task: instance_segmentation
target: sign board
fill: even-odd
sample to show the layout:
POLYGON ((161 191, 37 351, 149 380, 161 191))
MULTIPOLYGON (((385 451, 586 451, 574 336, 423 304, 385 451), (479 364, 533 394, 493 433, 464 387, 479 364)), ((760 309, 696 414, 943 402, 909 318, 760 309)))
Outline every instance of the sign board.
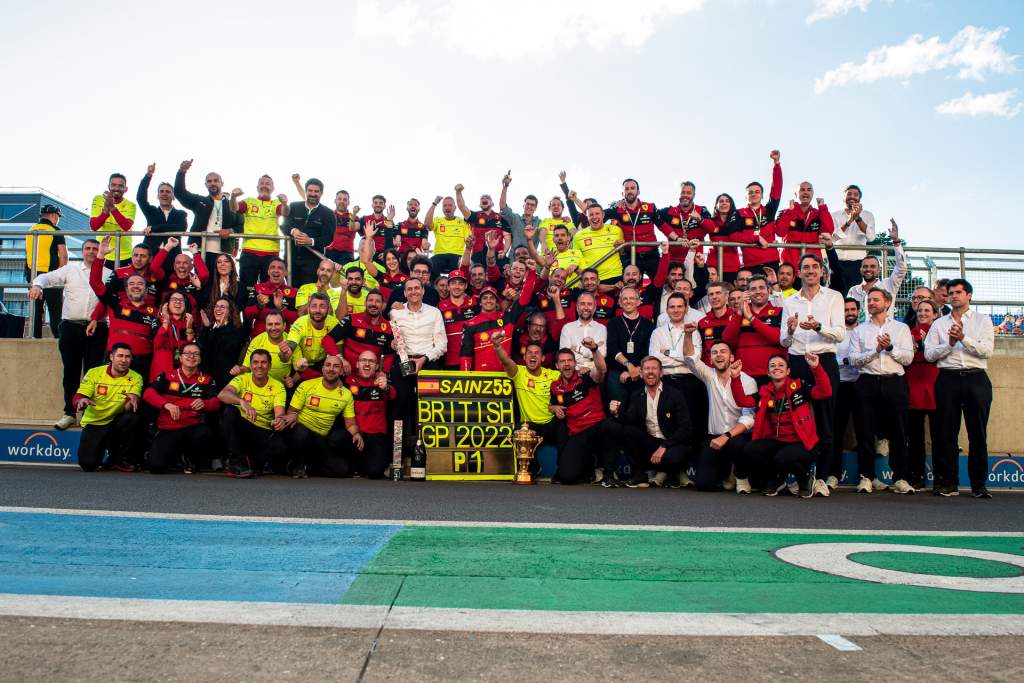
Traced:
POLYGON ((515 466, 512 436, 514 429, 514 389, 512 381, 505 373, 484 372, 422 371, 417 377, 417 412, 420 434, 427 452, 427 480, 512 480, 515 466))
POLYGON ((15 462, 20 463, 73 465, 77 464, 77 452, 81 432, 77 430, 60 431, 49 429, 6 429, 0 429, 0 462, 15 462))

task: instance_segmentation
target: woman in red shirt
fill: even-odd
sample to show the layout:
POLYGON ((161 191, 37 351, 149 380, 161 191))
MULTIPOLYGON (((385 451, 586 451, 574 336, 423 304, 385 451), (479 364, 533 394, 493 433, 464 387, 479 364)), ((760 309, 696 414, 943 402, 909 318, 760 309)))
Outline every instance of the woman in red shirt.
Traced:
POLYGON ((798 483, 800 497, 811 497, 814 493, 810 485, 809 470, 814 458, 813 452, 818 442, 811 401, 827 399, 833 392, 826 371, 820 366, 818 355, 807 353, 805 357, 814 377, 813 384, 804 383, 800 378, 791 377, 788 355, 774 354, 768 360, 769 382, 760 388, 758 395, 746 395, 739 378, 743 363, 736 361, 731 367, 733 395, 738 407, 756 407, 757 411, 751 441, 744 447, 743 456, 748 462, 748 470, 765 472, 770 480, 765 495, 773 496, 786 489, 785 478, 792 473, 798 483))
POLYGON ((925 417, 928 419, 930 439, 933 446, 940 440, 940 430, 934 394, 934 388, 938 372, 937 365, 926 361, 923 353, 924 341, 932 324, 940 315, 939 305, 931 299, 920 301, 916 313, 917 324, 911 328, 911 334, 915 347, 915 353, 911 365, 907 367, 905 375, 908 386, 909 403, 908 432, 909 449, 908 458, 909 483, 915 488, 922 488, 927 484, 925 457, 925 417))
MULTIPOLYGON (((744 234, 745 227, 743 219, 739 215, 734 201, 728 193, 722 193, 716 198, 714 217, 703 219, 701 226, 710 242, 732 242, 757 243, 753 236, 744 234)), ((718 248, 712 245, 706 259, 706 266, 716 268, 724 281, 733 282, 741 265, 738 247, 722 247, 723 264, 718 263, 718 248)))

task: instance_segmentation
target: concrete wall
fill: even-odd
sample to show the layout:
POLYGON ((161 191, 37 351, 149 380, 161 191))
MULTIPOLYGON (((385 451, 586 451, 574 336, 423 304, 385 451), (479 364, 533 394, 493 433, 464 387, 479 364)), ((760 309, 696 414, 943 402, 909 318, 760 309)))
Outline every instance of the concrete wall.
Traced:
MULTIPOLYGON (((50 424, 62 415, 61 363, 55 340, 0 339, 0 373, 5 385, 0 394, 0 422, 11 424, 50 424)), ((1024 403, 1024 338, 997 338, 995 354, 988 367, 994 388, 994 399, 989 425, 989 449, 991 453, 1024 454, 1024 439, 1016 421, 1022 417, 1016 412, 1024 403)), ((961 428, 961 443, 966 446, 966 430, 961 428)))

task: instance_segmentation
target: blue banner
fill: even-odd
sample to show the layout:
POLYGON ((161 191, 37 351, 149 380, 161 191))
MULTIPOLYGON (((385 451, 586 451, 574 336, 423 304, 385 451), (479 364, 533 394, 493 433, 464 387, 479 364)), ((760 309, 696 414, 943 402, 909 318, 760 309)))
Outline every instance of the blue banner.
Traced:
POLYGON ((77 430, 61 431, 49 429, 0 429, 0 461, 41 464, 58 464, 77 465, 77 452, 81 433, 77 430))

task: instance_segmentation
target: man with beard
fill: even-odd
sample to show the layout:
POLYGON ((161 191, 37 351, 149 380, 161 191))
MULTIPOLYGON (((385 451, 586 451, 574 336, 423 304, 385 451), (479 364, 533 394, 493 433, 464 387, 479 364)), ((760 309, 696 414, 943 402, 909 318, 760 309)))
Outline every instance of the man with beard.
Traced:
POLYGON ((506 354, 510 353, 514 328, 511 319, 516 313, 507 314, 499 308, 497 292, 488 286, 479 296, 480 312, 463 327, 460 343, 461 371, 495 371, 501 368, 500 360, 494 353, 490 340, 492 336, 500 332, 506 354))
MULTIPOLYGON (((799 186, 797 193, 798 202, 790 201, 790 206, 781 214, 776 222, 776 234, 789 244, 809 243, 816 244, 823 242, 822 235, 830 240, 834 230, 832 218, 824 201, 820 198, 816 199, 816 207, 812 207, 811 201, 814 196, 814 188, 810 182, 804 181, 799 186)), ((801 261, 801 250, 796 248, 782 249, 782 261, 791 264, 795 269, 799 269, 801 261)), ((818 250, 812 250, 805 253, 816 254, 823 258, 823 254, 818 250)))
MULTIPOLYGON (((440 302, 440 297, 436 290, 431 286, 432 265, 431 260, 424 256, 417 256, 413 259, 410 269, 411 278, 419 281, 423 289, 423 302, 432 307, 437 307, 440 302)), ((388 309, 392 310, 397 306, 405 305, 406 300, 406 291, 409 281, 393 286, 388 302, 388 309)))
MULTIPOLYGON (((150 250, 151 255, 155 256, 162 242, 161 233, 186 231, 187 225, 187 216, 186 212, 173 206, 174 196, 173 186, 166 182, 159 183, 157 192, 158 206, 154 207, 148 200, 148 191, 156 166, 153 162, 147 167, 147 171, 140 182, 137 192, 136 200, 147 221, 146 235, 141 244, 150 250)), ((180 251, 176 249, 170 257, 176 257, 180 251)))
POLYGON ((781 308, 786 298, 796 293, 798 283, 796 275, 796 267, 792 264, 783 262, 779 265, 776 282, 772 285, 770 298, 774 306, 775 305, 781 308))
POLYGON ((554 196, 549 202, 548 209, 552 216, 541 220, 537 226, 538 230, 538 240, 544 253, 555 251, 557 243, 555 239, 555 231, 560 227, 564 227, 567 233, 566 244, 571 245, 572 236, 575 231, 575 225, 571 218, 564 216, 565 204, 560 197, 554 196))
POLYGON ((565 287, 565 271, 559 268, 553 268, 550 273, 546 290, 542 291, 536 291, 530 306, 545 317, 549 334, 554 339, 559 339, 564 323, 569 322, 566 313, 574 303, 574 296, 573 291, 565 287))
POLYGON ((834 226, 833 245, 855 246, 860 248, 838 250, 838 266, 843 270, 845 282, 855 282, 860 268, 860 262, 868 254, 864 246, 875 239, 875 220, 872 213, 863 209, 861 204, 862 190, 856 185, 849 185, 845 191, 845 209, 831 213, 834 226))
POLYGON ((479 311, 477 297, 467 294, 467 281, 463 270, 454 270, 448 275, 449 289, 449 296, 439 302, 438 308, 441 312, 445 327, 448 341, 447 351, 444 357, 444 363, 445 369, 454 370, 459 368, 461 363, 462 341, 462 331, 466 324, 476 316, 479 311))
POLYGON ((286 328, 283 316, 279 311, 274 310, 269 312, 264 319, 265 325, 265 330, 250 340, 244 356, 243 364, 234 366, 230 372, 233 377, 251 371, 253 357, 257 351, 267 351, 270 355, 270 365, 268 369, 269 376, 281 382, 290 390, 294 385, 292 378, 292 367, 293 348, 289 345, 286 335, 286 328))
POLYGON ((339 317, 365 311, 365 299, 368 291, 364 286, 364 272, 357 266, 349 266, 346 270, 346 283, 344 288, 340 293, 340 299, 337 311, 339 317))
POLYGON ((577 369, 576 354, 572 349, 563 348, 558 351, 556 364, 560 376, 550 384, 551 401, 549 409, 558 420, 563 420, 569 437, 559 454, 556 476, 560 484, 570 485, 586 481, 593 470, 596 482, 607 488, 617 487, 618 482, 615 472, 615 438, 618 426, 605 416, 600 390, 606 369, 603 356, 595 340, 588 337, 581 342, 592 358, 593 369, 581 374, 577 369), (595 462, 595 454, 599 454, 595 462))
POLYGON ((172 268, 162 286, 163 294, 161 298, 164 303, 173 292, 181 292, 188 300, 191 311, 201 311, 204 307, 203 291, 211 277, 205 263, 198 255, 198 245, 191 245, 191 254, 181 252, 178 248, 179 241, 171 236, 156 253, 152 265, 154 270, 163 272, 166 260, 173 257, 172 268))
POLYGON ((298 386, 290 401, 287 413, 282 418, 286 428, 291 430, 288 436, 292 458, 289 464, 289 474, 295 479, 306 479, 310 470, 317 475, 335 477, 350 476, 353 470, 353 450, 362 451, 364 447, 363 436, 356 422, 353 395, 341 381, 342 360, 334 355, 323 360, 323 373, 321 377, 306 380, 298 386))
POLYGON ((232 234, 241 232, 243 228, 243 219, 236 213, 230 210, 230 202, 223 192, 223 180, 219 173, 213 172, 208 173, 205 178, 205 184, 208 194, 204 196, 191 193, 186 189, 185 177, 192 164, 192 159, 182 161, 176 175, 174 186, 174 195, 185 208, 193 212, 193 221, 189 231, 193 233, 200 233, 205 236, 191 236, 188 243, 199 245, 201 250, 205 247, 205 260, 208 272, 215 273, 217 256, 221 254, 232 255, 235 247, 230 239, 232 234))
MULTIPOLYGON (((131 258, 128 264, 115 269, 104 283, 105 265, 109 259, 104 259, 112 252, 111 241, 109 237, 101 241, 97 258, 93 263, 89 278, 90 285, 95 293, 102 300, 108 296, 118 301, 125 301, 127 297, 125 292, 127 280, 133 276, 142 277, 145 284, 144 298, 147 304, 154 305, 159 301, 160 285, 165 276, 164 270, 153 265, 149 250, 139 244, 131 250, 131 258)), ((175 246, 178 241, 169 237, 175 246)))
POLYGON ((276 259, 280 258, 280 245, 278 241, 266 238, 279 235, 279 220, 282 216, 287 217, 289 212, 289 206, 286 194, 278 194, 276 198, 271 197, 274 190, 274 183, 270 175, 263 175, 257 181, 257 197, 239 200, 244 191, 240 188, 233 188, 230 197, 230 207, 232 211, 244 217, 243 233, 247 236, 243 241, 243 252, 239 262, 239 280, 246 288, 268 279, 269 266, 276 259))
POLYGON ((382 316, 384 300, 380 291, 375 289, 368 292, 365 301, 365 311, 344 317, 328 333, 322 340, 323 347, 328 355, 341 355, 343 364, 343 374, 350 375, 358 359, 363 352, 370 351, 375 355, 382 370, 386 373, 390 372, 394 357, 392 342, 394 337, 390 322, 382 316))
MULTIPOLYGON (((654 231, 658 215, 658 211, 654 204, 638 199, 639 183, 635 179, 627 178, 622 182, 622 199, 614 205, 605 210, 604 220, 611 221, 621 229, 625 241, 633 242, 654 243, 659 241, 654 231)), ((659 251, 657 245, 635 246, 636 264, 642 272, 653 278, 658 266, 659 251)), ((620 255, 623 266, 631 262, 631 252, 623 251, 620 255)))
POLYGON ((890 218, 891 224, 889 235, 895 248, 895 266, 891 274, 884 279, 880 279, 880 263, 879 258, 873 255, 867 255, 861 261, 860 267, 861 283, 850 288, 846 296, 856 299, 862 308, 866 308, 866 301, 868 293, 872 288, 879 288, 888 292, 892 297, 887 315, 891 318, 894 314, 895 297, 906 276, 908 271, 905 257, 898 231, 898 227, 894 220, 890 218))
POLYGON ((395 210, 394 206, 386 206, 386 198, 379 194, 373 196, 371 203, 372 213, 359 218, 359 233, 366 239, 371 239, 376 252, 381 253, 393 246, 391 240, 394 235, 394 222, 395 210), (367 227, 373 228, 372 233, 367 233, 367 227), (387 207, 387 216, 384 212, 387 207))
POLYGON ((250 336, 254 337, 265 330, 265 316, 272 310, 281 313, 287 326, 293 323, 298 317, 296 305, 297 290, 285 281, 286 265, 282 259, 275 257, 268 262, 266 279, 247 288, 248 296, 244 311, 245 321, 251 325, 250 336))
POLYGON ((768 204, 762 206, 763 194, 763 187, 760 182, 753 181, 746 187, 748 206, 739 209, 738 214, 744 228, 742 241, 749 241, 757 246, 742 247, 743 266, 753 272, 764 272, 764 267, 777 268, 779 261, 778 247, 770 246, 775 243, 776 231, 775 221, 782 192, 782 175, 779 150, 773 150, 770 154, 773 164, 772 180, 768 204))
POLYGON ((330 300, 325 294, 316 293, 310 296, 307 314, 297 319, 288 332, 288 344, 293 350, 292 362, 296 375, 303 380, 308 380, 319 376, 327 352, 323 347, 322 340, 338 323, 338 319, 330 313, 330 300))
POLYGON ((305 201, 294 202, 289 206, 286 233, 292 238, 291 265, 291 274, 290 281, 297 286, 315 282, 317 278, 316 272, 321 260, 320 256, 310 251, 308 247, 322 254, 333 241, 336 231, 336 218, 333 211, 321 203, 323 192, 323 182, 316 178, 309 178, 305 184, 305 201))
MULTIPOLYGON (((424 222, 435 235, 435 249, 431 261, 432 268, 438 272, 447 272, 458 268, 467 244, 467 239, 475 234, 466 221, 455 214, 456 204, 452 197, 446 197, 436 196, 425 216, 424 222), (442 216, 433 216, 439 203, 442 207, 442 216)), ((473 239, 473 248, 477 248, 477 240, 473 239)), ((484 241, 478 240, 481 245, 484 241)))
POLYGON ((420 201, 412 197, 407 203, 408 217, 396 227, 393 243, 401 255, 411 251, 420 251, 425 252, 429 250, 429 228, 417 218, 420 208, 420 201))
POLYGON ((217 454, 209 452, 213 441, 211 431, 203 421, 204 414, 215 412, 220 408, 216 384, 212 377, 199 371, 200 359, 200 346, 193 342, 188 342, 181 348, 180 367, 176 370, 164 372, 146 389, 143 398, 149 405, 160 411, 156 421, 157 431, 148 455, 148 470, 154 474, 161 474, 177 466, 184 455, 185 473, 192 473, 200 466, 204 466, 217 454))
POLYGON ((758 387, 754 379, 742 371, 742 361, 737 361, 729 344, 723 341, 716 341, 712 346, 709 354, 711 362, 710 366, 700 359, 689 335, 684 340, 684 363, 705 386, 709 408, 706 437, 698 450, 695 465, 695 487, 702 492, 732 487, 730 472, 734 473, 736 493, 751 494, 750 476, 754 474, 751 464, 744 456, 744 447, 749 441, 749 433, 754 423, 754 408, 737 406, 732 390, 733 373, 737 371, 744 395, 757 394, 758 387))
MULTIPOLYGON (((595 205, 588 208, 586 213, 588 225, 575 233, 572 246, 583 256, 582 269, 590 268, 624 242, 623 231, 617 224, 605 224, 605 210, 595 205)), ((621 279, 623 264, 622 260, 611 257, 596 266, 600 282, 611 285, 621 279)))
POLYGON ((286 392, 283 384, 269 376, 271 353, 263 348, 252 352, 250 360, 251 372, 238 375, 218 394, 218 400, 226 406, 237 406, 237 411, 229 408, 224 411, 221 424, 227 447, 228 466, 225 475, 232 478, 252 478, 272 468, 274 463, 279 463, 286 452, 287 445, 281 432, 288 427, 284 417, 286 402, 286 392))
POLYGON ((560 450, 565 447, 565 431, 558 429, 560 425, 549 407, 551 403, 551 386, 560 376, 559 371, 546 367, 544 363, 544 351, 542 345, 534 341, 526 342, 522 364, 518 364, 510 358, 504 347, 506 339, 503 332, 498 332, 490 340, 495 354, 508 376, 512 379, 515 389, 520 421, 525 422, 544 439, 544 443, 554 446, 560 450))
MULTIPOLYGON (((568 279, 574 276, 582 266, 583 256, 578 250, 572 247, 570 227, 562 224, 557 224, 550 228, 552 235, 552 247, 548 248, 543 256, 537 253, 535 248, 530 241, 527 246, 531 257, 538 263, 554 268, 560 268, 564 270, 568 279)), ((532 235, 531 229, 527 228, 527 234, 532 235)))
MULTIPOLYGON (((601 284, 597 270, 588 267, 583 272, 580 278, 580 289, 574 292, 574 296, 578 299, 579 295, 586 293, 593 295, 595 303, 594 319, 604 325, 615 316, 617 307, 616 300, 610 293, 619 291, 619 287, 608 287, 601 284), (605 293, 606 289, 609 293, 605 293)), ((576 310, 573 306, 566 314, 566 318, 571 321, 576 318, 576 310)))
POLYGON ((79 466, 86 472, 96 471, 103 464, 104 454, 109 448, 111 455, 111 466, 119 471, 126 472, 136 471, 141 449, 139 441, 140 424, 138 408, 143 386, 143 376, 131 369, 132 351, 126 343, 116 342, 110 347, 108 364, 91 369, 83 376, 82 381, 72 400, 76 410, 83 413, 81 420, 82 430, 77 454, 79 466))
POLYGON ((389 382, 386 374, 380 371, 379 359, 377 353, 371 350, 364 350, 359 354, 355 364, 356 371, 347 378, 346 385, 354 398, 356 423, 363 437, 364 445, 361 454, 361 462, 354 463, 355 470, 372 479, 384 478, 391 459, 392 444, 388 437, 387 406, 396 397, 396 390, 389 382))
POLYGON ((336 267, 333 261, 325 259, 320 262, 316 272, 316 281, 305 284, 298 288, 295 301, 297 312, 299 316, 306 314, 309 299, 311 295, 318 292, 327 295, 331 303, 331 310, 337 314, 341 298, 341 289, 334 286, 336 267))
POLYGON ((745 372, 755 379, 758 386, 762 386, 768 382, 767 367, 768 359, 773 355, 785 352, 779 342, 781 333, 782 307, 769 303, 769 293, 767 281, 764 275, 758 274, 751 277, 748 287, 748 291, 744 293, 739 313, 730 320, 722 334, 722 340, 729 344, 735 351, 736 359, 742 361, 745 372))
POLYGON ((710 349, 714 343, 723 339, 724 331, 731 321, 737 317, 735 313, 728 305, 728 293, 724 282, 714 282, 707 285, 707 293, 710 305, 710 310, 698 323, 698 329, 702 343, 701 359, 706 365, 710 365, 710 349))
MULTIPOLYGON (((136 205, 124 198, 127 187, 126 177, 120 173, 113 173, 109 178, 107 190, 103 194, 95 196, 92 201, 89 225, 94 232, 116 233, 127 232, 132 229, 136 214, 136 205)), ((116 239, 117 244, 105 260, 112 262, 107 266, 113 269, 115 258, 122 263, 127 262, 132 256, 132 237, 120 237, 116 239)))
MULTIPOLYGON (((833 428, 833 451, 828 476, 825 482, 830 490, 836 489, 843 474, 843 457, 847 427, 852 417, 854 424, 854 435, 859 439, 863 433, 861 422, 861 412, 858 408, 856 385, 860 372, 850 357, 853 331, 857 328, 860 317, 860 304, 856 299, 848 298, 844 300, 844 321, 846 329, 846 337, 836 345, 836 358, 839 365, 839 384, 833 387, 835 395, 835 414, 833 428)), ((873 461, 870 469, 873 471, 873 461)))
POLYGON ((499 261, 503 261, 512 239, 511 228, 509 222, 494 210, 493 200, 489 194, 483 194, 480 198, 480 209, 472 212, 465 203, 462 195, 464 187, 461 183, 455 186, 455 199, 457 207, 471 228, 475 239, 474 250, 472 259, 474 263, 483 262, 486 256, 485 249, 487 245, 484 238, 487 233, 495 230, 497 237, 494 252, 499 261))
MULTIPOLYGON (((155 306, 146 303, 146 282, 140 275, 132 275, 127 280, 124 300, 120 300, 113 294, 109 292, 99 296, 101 306, 97 306, 92 315, 92 321, 97 322, 103 316, 109 316, 108 351, 112 350, 115 344, 120 343, 127 344, 132 354, 132 369, 148 379, 153 350, 153 340, 161 323, 158 310, 155 306)), ((100 254, 104 253, 101 247, 100 254)), ((102 262, 102 256, 98 260, 102 262)))
MULTIPOLYGON (((648 353, 651 335, 654 329, 654 323, 639 314, 640 297, 637 289, 633 286, 624 286, 619 294, 619 303, 620 313, 608 322, 607 329, 608 376, 607 395, 609 399, 624 401, 629 394, 639 389, 641 382, 641 361, 648 353)), ((630 265, 627 269, 636 269, 636 266, 630 265)))
POLYGON ((522 215, 517 214, 507 206, 507 196, 508 188, 511 183, 511 175, 506 175, 502 180, 502 188, 499 200, 499 208, 501 217, 508 224, 512 237, 511 245, 513 250, 517 247, 524 246, 528 243, 536 245, 536 230, 540 222, 539 218, 535 215, 539 202, 535 195, 529 194, 524 199, 522 215), (533 231, 528 237, 525 232, 526 227, 533 231))
POLYGON ((575 319, 563 326, 560 335, 559 347, 563 349, 571 349, 576 355, 574 370, 577 365, 586 370, 592 370, 595 366, 595 359, 590 349, 589 339, 600 351, 602 356, 605 352, 607 341, 607 330, 605 326, 593 318, 596 308, 596 298, 594 294, 588 291, 581 291, 576 299, 575 308, 575 319))
POLYGON ((519 336, 516 344, 513 344, 513 359, 518 363, 524 363, 527 347, 531 344, 539 345, 542 351, 542 365, 547 368, 553 368, 558 346, 557 342, 548 332, 548 325, 546 316, 540 311, 536 311, 528 316, 525 329, 519 336))
POLYGON ((350 196, 349 192, 345 190, 340 190, 336 193, 334 214, 335 220, 335 231, 332 241, 324 251, 325 256, 336 263, 345 264, 353 261, 355 246, 355 237, 359 229, 359 216, 349 210, 350 196))

